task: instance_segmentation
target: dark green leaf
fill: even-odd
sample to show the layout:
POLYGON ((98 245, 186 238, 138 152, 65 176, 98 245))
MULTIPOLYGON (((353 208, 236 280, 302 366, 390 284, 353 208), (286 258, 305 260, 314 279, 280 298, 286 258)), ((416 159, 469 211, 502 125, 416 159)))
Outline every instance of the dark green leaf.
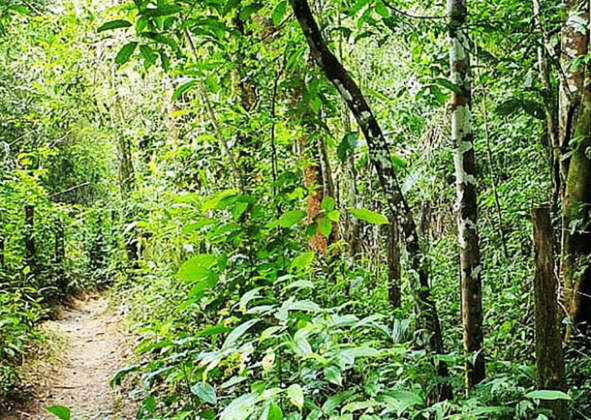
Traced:
POLYGON ((281 1, 274 9, 272 17, 274 25, 277 26, 281 23, 286 13, 287 7, 287 1, 281 1))
POLYGON ((253 14, 257 12, 261 9, 263 8, 263 4, 258 3, 254 3, 256 4, 249 5, 245 7, 241 10, 240 15, 239 15, 241 20, 245 20, 247 19, 253 14))
POLYGON ((122 47, 115 58, 115 63, 119 66, 120 66, 128 62, 135 50, 138 44, 137 42, 130 42, 122 47))
POLYGON ((100 32, 117 29, 131 27, 132 25, 129 21, 125 20, 112 20, 114 21, 107 22, 98 28, 98 32, 100 32))

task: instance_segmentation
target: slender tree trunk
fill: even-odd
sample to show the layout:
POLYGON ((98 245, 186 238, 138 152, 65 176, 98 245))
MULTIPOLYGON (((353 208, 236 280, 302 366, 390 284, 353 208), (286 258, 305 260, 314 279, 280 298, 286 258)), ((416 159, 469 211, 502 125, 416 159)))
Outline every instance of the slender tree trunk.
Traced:
POLYGON ((466 354, 466 386, 470 388, 485 379, 485 367, 483 350, 481 272, 479 237, 477 227, 477 210, 476 171, 473 134, 471 124, 471 109, 470 59, 467 47, 469 42, 464 27, 467 16, 466 0, 448 0, 451 81, 459 88, 452 93, 451 106, 452 113, 451 132, 456 177, 457 197, 457 215, 459 242, 463 333, 463 341, 466 354))
POLYGON ((65 254, 65 231, 63 223, 61 219, 57 219, 55 222, 55 236, 54 259, 55 273, 57 278, 56 282, 60 291, 65 295, 67 291, 67 280, 65 274, 64 266, 65 254))
POLYGON ((4 226, 3 221, 2 213, 0 210, 0 271, 2 271, 5 267, 5 239, 3 229, 4 226))
MULTIPOLYGON (((417 312, 418 327, 424 334, 425 347, 433 354, 444 354, 444 348, 440 324, 429 283, 427 268, 420 244, 415 221, 401 190, 393 168, 389 147, 381 129, 361 90, 326 44, 306 0, 291 0, 292 7, 315 60, 326 76, 335 86, 355 117, 367 141, 371 163, 375 167, 390 210, 397 216, 409 256, 409 268, 412 273, 413 289, 417 312)), ((439 391, 439 399, 451 398, 451 388, 443 385, 439 391)), ((438 361, 437 369, 439 376, 448 376, 447 364, 438 361)))
POLYGON ((25 244, 25 261, 27 265, 30 269, 30 271, 34 276, 37 272, 36 255, 36 247, 34 235, 34 225, 35 207, 32 205, 25 205, 25 239, 24 237, 25 244))
MULTIPOLYGON (((554 236, 552 227, 549 206, 535 208, 533 212, 533 233, 535 260, 534 289, 535 301, 535 338, 536 370, 536 385, 539 390, 565 390, 564 364, 561 334, 559 324, 560 319, 557 302, 557 279, 554 273, 554 236)), ((566 405, 564 400, 542 400, 542 406, 553 411, 555 419, 562 420, 566 418, 566 405)))
MULTIPOLYGON (((573 59, 588 54, 589 34, 588 30, 589 16, 589 2, 581 0, 570 0, 567 4, 568 9, 567 18, 563 25, 562 34, 562 53, 561 60, 566 76, 561 86, 559 121, 559 136, 562 150, 571 154, 570 159, 562 158, 561 172, 566 175, 562 204, 563 228, 561 255, 561 273, 563 277, 564 301, 569 316, 574 327, 584 333, 588 329, 591 322, 591 271, 588 266, 588 257, 591 251, 591 237, 588 226, 587 208, 591 200, 591 163, 586 153, 587 149, 591 144, 590 134, 591 130, 591 90, 589 72, 589 66, 584 64, 573 66, 573 59)), ((573 329, 569 328, 567 332, 567 339, 571 336, 573 329)))
POLYGON ((393 214, 389 219, 389 224, 387 227, 387 252, 388 274, 388 295, 390 303, 397 308, 401 306, 401 288, 400 284, 401 280, 400 251, 399 233, 397 219, 393 214))
POLYGON ((557 211, 556 207, 561 196, 562 186, 563 182, 560 169, 561 159, 560 160, 559 126, 557 118, 557 92, 552 86, 551 80, 550 67, 548 48, 550 41, 544 28, 541 16, 542 11, 540 5, 539 0, 532 0, 535 24, 539 28, 540 44, 537 48, 539 73, 543 88, 542 94, 544 98, 544 109, 546 120, 546 125, 545 129, 548 142, 542 142, 549 146, 552 171, 553 190, 551 207, 552 211, 557 211))

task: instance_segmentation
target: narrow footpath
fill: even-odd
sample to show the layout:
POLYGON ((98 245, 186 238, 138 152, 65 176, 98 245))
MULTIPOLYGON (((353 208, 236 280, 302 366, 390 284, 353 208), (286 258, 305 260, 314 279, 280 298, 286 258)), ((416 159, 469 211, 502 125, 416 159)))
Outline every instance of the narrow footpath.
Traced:
POLYGON ((52 328, 67 341, 66 354, 57 356, 63 361, 51 378, 43 379, 44 384, 35 384, 36 397, 3 416, 2 420, 53 420, 58 419, 46 411, 45 407, 55 405, 68 407, 71 411, 72 419, 113 420, 124 420, 133 418, 131 408, 117 400, 117 392, 109 387, 109 382, 118 369, 125 365, 125 347, 123 343, 124 337, 120 329, 122 317, 107 311, 108 301, 104 296, 75 302, 77 309, 69 309, 64 312, 60 320, 53 322, 52 328))

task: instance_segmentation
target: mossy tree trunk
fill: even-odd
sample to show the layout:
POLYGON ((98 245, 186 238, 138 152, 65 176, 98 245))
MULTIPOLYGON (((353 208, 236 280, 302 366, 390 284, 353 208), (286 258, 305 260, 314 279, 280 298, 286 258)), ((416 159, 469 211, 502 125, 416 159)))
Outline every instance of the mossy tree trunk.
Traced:
POLYGON ((559 134, 563 157, 562 172, 566 180, 562 200, 562 224, 561 271, 564 291, 563 295, 564 303, 574 329, 569 327, 567 338, 571 337, 574 330, 578 329, 582 332, 588 331, 591 320, 591 271, 589 267, 589 255, 591 251, 591 236, 589 232, 589 205, 591 201, 591 164, 587 150, 591 144, 590 138, 591 124, 591 98, 589 66, 581 63, 575 66, 574 59, 588 54, 589 48, 589 2, 580 0, 572 0, 567 3, 567 17, 562 28, 562 55, 561 59, 564 75, 561 87, 559 121, 559 134))

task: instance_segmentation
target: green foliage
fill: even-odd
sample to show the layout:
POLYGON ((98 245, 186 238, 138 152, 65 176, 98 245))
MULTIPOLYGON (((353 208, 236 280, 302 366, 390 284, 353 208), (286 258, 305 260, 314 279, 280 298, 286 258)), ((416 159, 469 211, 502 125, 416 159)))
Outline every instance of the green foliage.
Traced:
MULTIPOLYGON (((139 401, 138 419, 306 420, 447 419, 544 419, 540 401, 563 399, 589 417, 589 366, 577 360, 568 361, 569 393, 534 389, 531 270, 532 260, 529 214, 531 203, 545 201, 551 184, 549 159, 554 153, 541 142, 544 107, 552 99, 538 76, 535 51, 541 43, 531 4, 514 0, 469 5, 470 50, 474 65, 472 111, 477 161, 487 379, 466 395, 463 388, 463 357, 457 255, 457 225, 454 213, 455 182, 449 141, 448 100, 459 87, 449 79, 446 21, 439 3, 371 0, 327 1, 314 10, 332 49, 359 83, 392 147, 391 161, 418 226, 444 336, 450 377, 439 377, 432 367, 433 355, 425 353, 412 302, 416 273, 407 270, 407 253, 401 251, 402 306, 394 309, 389 300, 388 210, 369 157, 371 152, 341 100, 341 93, 314 68, 288 1, 132 1, 109 8, 90 2, 64 3, 57 14, 39 4, 11 2, 0 17, 0 33, 8 33, 0 49, 0 222, 4 248, 0 279, 0 393, 5 394, 18 384, 18 368, 31 344, 42 337, 34 330, 48 305, 78 289, 116 284, 119 298, 129 304, 134 330, 139 338, 135 360, 112 378, 111 386, 125 385, 139 401), (453 387, 453 399, 433 405, 432 395, 443 382, 453 387), (25 226, 24 206, 35 206, 34 227, 25 226), (33 236, 36 247, 32 261, 23 244, 33 236)), ((549 2, 540 11, 551 42, 557 43, 561 18, 558 3, 549 2)), ((61 419, 71 416, 63 406, 47 409, 61 419)), ((568 228, 584 228, 584 220, 568 228)), ((554 73, 551 89, 560 81, 554 73)))
POLYGON ((50 413, 62 420, 70 420, 71 416, 71 412, 70 411, 67 407, 59 406, 55 405, 57 406, 52 406, 46 407, 46 410, 50 413))

